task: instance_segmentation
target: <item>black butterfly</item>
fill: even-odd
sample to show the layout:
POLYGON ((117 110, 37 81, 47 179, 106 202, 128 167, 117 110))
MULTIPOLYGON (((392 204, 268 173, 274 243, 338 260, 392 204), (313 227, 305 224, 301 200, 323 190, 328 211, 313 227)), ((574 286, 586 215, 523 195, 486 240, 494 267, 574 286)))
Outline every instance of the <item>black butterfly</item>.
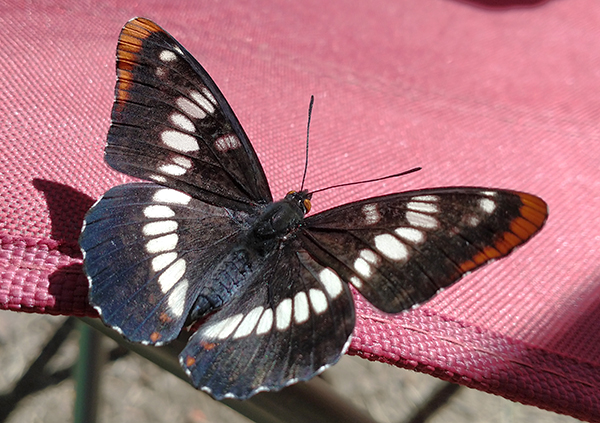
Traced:
POLYGON ((296 382, 309 379, 336 362, 349 346, 355 319, 350 283, 378 309, 394 314, 425 301, 478 266, 505 255, 539 231, 547 217, 547 205, 538 197, 520 192, 470 187, 442 188, 394 194, 351 203, 305 218, 310 208, 311 192, 291 192, 282 200, 274 203, 263 169, 247 137, 226 100, 206 71, 176 40, 149 19, 137 18, 124 25, 117 48, 117 85, 105 159, 115 170, 156 183, 132 183, 111 188, 87 213, 80 240, 90 287, 89 299, 104 321, 132 341, 158 345, 175 339, 184 327, 200 319, 204 320, 179 357, 193 384, 216 398, 247 398, 258 392, 279 389, 296 382))

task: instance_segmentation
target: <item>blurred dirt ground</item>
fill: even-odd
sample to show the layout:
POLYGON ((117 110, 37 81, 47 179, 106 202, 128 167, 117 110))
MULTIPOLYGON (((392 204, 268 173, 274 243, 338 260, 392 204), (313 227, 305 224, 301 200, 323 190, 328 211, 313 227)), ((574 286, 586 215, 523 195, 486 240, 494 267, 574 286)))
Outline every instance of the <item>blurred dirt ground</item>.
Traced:
MULTIPOLYGON (((19 399, 20 387, 33 383, 17 385, 47 342, 67 318, 0 311, 0 422, 15 423, 29 422, 60 423, 72 422, 75 397, 75 384, 69 373, 78 356, 78 331, 72 331, 55 356, 45 368, 41 390, 19 399)), ((115 359, 106 364, 102 373, 98 423, 128 422, 132 421, 154 423, 170 422, 193 423, 221 422, 240 423, 251 421, 135 354, 131 353, 115 359)), ((377 421, 383 423, 408 422, 415 411, 437 390, 447 384, 432 377, 345 355, 338 364, 325 372, 322 377, 340 394, 377 421)), ((511 402, 502 398, 466 388, 460 388, 444 406, 425 421, 432 423, 474 422, 480 423, 527 422, 571 423, 579 420, 511 402)), ((41 376, 31 373, 36 385, 43 377, 39 369, 35 369, 41 376)), ((117 346, 114 342, 106 338, 109 350, 117 346)))

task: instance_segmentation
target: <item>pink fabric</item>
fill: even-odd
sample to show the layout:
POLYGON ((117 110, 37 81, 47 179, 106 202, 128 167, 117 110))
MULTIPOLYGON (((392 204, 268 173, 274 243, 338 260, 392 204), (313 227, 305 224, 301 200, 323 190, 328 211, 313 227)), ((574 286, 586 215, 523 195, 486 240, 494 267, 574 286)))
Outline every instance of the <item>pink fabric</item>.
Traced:
POLYGON ((595 0, 536 2, 532 0, 329 1, 177 2, 93 3, 68 0, 49 3, 11 2, 0 6, 0 167, 2 194, 0 201, 0 307, 8 310, 60 314, 94 315, 86 300, 87 282, 82 274, 77 239, 84 213, 106 189, 129 179, 107 168, 102 159, 114 88, 114 51, 121 26, 134 15, 152 18, 181 41, 209 71, 228 98, 254 144, 277 198, 298 187, 302 174, 306 115, 310 94, 316 97, 311 133, 311 156, 307 185, 309 189, 393 173, 420 165, 425 170, 404 178, 324 192, 312 198, 315 211, 375 194, 446 185, 479 185, 523 190, 539 195, 550 204, 550 219, 541 233, 512 256, 479 270, 420 308, 394 317, 378 313, 357 295, 358 320, 350 353, 424 372, 525 403, 600 422, 600 135, 600 13, 595 0))

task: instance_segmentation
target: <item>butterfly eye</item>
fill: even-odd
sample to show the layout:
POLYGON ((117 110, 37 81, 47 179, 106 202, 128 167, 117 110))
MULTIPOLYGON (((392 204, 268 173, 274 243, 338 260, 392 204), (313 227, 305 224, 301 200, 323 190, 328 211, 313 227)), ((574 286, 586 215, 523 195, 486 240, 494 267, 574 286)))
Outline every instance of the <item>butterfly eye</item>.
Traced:
POLYGON ((311 208, 311 203, 309 199, 304 199, 303 204, 306 211, 306 213, 310 212, 311 208))

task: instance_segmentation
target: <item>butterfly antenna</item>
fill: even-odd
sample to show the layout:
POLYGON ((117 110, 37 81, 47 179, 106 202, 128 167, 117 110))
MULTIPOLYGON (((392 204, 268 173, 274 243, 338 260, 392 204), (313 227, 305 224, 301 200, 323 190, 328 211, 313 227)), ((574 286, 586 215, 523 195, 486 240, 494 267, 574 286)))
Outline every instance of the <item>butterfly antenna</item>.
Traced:
POLYGON ((311 96, 308 113, 307 131, 306 140, 305 161, 305 165, 300 191, 302 191, 304 186, 308 166, 309 150, 309 132, 313 106, 314 102, 314 95, 311 95, 311 96))
POLYGON ((345 187, 355 185, 375 182, 402 176, 412 173, 416 172, 422 169, 421 167, 416 167, 409 170, 394 174, 367 180, 358 181, 339 184, 318 189, 311 192, 311 194, 324 191, 335 188, 345 187))

